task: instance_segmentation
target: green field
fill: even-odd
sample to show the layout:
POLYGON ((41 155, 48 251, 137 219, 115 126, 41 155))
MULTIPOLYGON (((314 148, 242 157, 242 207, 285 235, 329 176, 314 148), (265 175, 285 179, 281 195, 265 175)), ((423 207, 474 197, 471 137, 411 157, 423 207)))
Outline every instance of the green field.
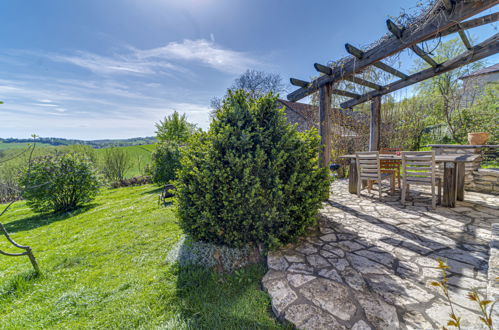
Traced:
MULTIPOLYGON (((143 145, 120 147, 116 147, 127 152, 130 158, 130 168, 126 174, 126 178, 143 175, 145 167, 151 162, 151 156, 157 144, 151 144, 149 145, 143 145)), ((28 152, 24 153, 22 151, 27 149, 31 145, 28 143, 0 143, 0 161, 3 159, 9 159, 13 158, 11 165, 19 164, 21 166, 27 163, 28 152), (22 154, 22 157, 14 157, 19 154, 22 154), (9 148, 1 149, 2 147, 9 146, 9 148)), ((73 150, 79 148, 79 145, 65 146, 54 146, 37 143, 34 157, 40 156, 55 152, 59 150, 73 150)), ((95 156, 96 164, 99 168, 103 166, 103 158, 107 148, 102 149, 90 149, 95 156)), ((0 172, 2 169, 0 166, 0 172)))
MULTIPOLYGON (((0 142, 0 151, 5 150, 17 149, 21 149, 29 147, 30 143, 6 143, 0 142)), ((49 144, 45 144, 39 143, 38 146, 41 147, 45 147, 50 146, 49 144)))
MULTIPOLYGON (((269 329, 283 327, 272 317, 269 298, 260 288, 260 281, 266 269, 260 265, 249 267, 233 275, 222 276, 198 267, 180 268, 176 265, 166 263, 165 258, 182 233, 177 224, 173 207, 160 207, 157 203, 158 187, 147 185, 138 187, 103 190, 94 202, 79 211, 60 215, 35 215, 21 202, 15 202, 13 208, 1 219, 18 243, 30 245, 33 249, 42 270, 41 276, 35 276, 27 257, 8 257, 0 255, 0 312, 2 329, 119 328, 215 329, 269 329)), ((0 236, 0 248, 12 252, 16 251, 0 236)))

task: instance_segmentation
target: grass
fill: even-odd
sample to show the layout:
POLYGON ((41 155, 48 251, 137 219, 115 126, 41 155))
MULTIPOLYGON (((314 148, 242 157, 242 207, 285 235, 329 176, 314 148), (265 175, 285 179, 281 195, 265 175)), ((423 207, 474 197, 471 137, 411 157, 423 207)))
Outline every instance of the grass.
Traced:
MULTIPOLYGON (((156 146, 154 143, 149 145, 129 146, 119 148, 125 151, 130 156, 131 168, 127 171, 126 176, 128 178, 143 175, 144 170, 145 166, 151 163, 151 156, 156 146)), ((95 153, 98 163, 102 162, 106 148, 101 149, 95 149, 95 153)))
MULTIPOLYGON (((235 274, 223 276, 199 267, 181 268, 174 264, 167 264, 164 259, 182 233, 177 224, 172 207, 158 207, 157 202, 158 187, 148 185, 103 191, 91 205, 72 213, 56 215, 35 215, 21 202, 16 202, 2 220, 16 242, 32 246, 43 274, 37 276, 33 272, 27 257, 10 257, 0 256, 0 302, 1 328, 13 329, 36 328, 171 328, 222 329, 259 328, 270 329, 283 327, 271 315, 269 297, 260 290, 260 282, 265 270, 262 264, 248 267, 235 274)), ((0 250, 15 251, 6 241, 4 237, 0 237, 0 250)))

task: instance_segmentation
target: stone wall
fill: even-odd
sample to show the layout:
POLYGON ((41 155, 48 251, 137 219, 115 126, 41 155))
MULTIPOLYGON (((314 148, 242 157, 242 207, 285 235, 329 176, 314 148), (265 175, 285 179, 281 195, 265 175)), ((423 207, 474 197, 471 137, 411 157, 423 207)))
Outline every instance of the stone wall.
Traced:
MULTIPOLYGON (((465 190, 499 195, 499 169, 485 169, 479 168, 483 157, 479 157, 473 162, 469 162, 465 163, 465 190)), ((481 148, 473 148, 470 146, 450 146, 446 147, 442 146, 433 146, 433 149, 437 155, 456 154, 454 153, 465 154, 475 153, 478 154, 481 152, 481 148)), ((438 172, 443 174, 443 165, 439 164, 438 172)))
MULTIPOLYGON (((480 149, 466 148, 464 145, 462 148, 450 147, 447 148, 443 147, 432 147, 436 155, 457 154, 455 153, 461 154, 480 153, 480 149)), ((480 168, 480 164, 482 160, 482 157, 478 157, 475 161, 465 163, 465 187, 467 188, 473 182, 474 178, 473 173, 480 168)), ((443 176, 443 164, 439 164, 437 173, 443 176)))
POLYGON ((499 169, 483 169, 481 168, 472 172, 472 180, 468 182, 465 181, 465 190, 492 194, 499 195, 499 169))

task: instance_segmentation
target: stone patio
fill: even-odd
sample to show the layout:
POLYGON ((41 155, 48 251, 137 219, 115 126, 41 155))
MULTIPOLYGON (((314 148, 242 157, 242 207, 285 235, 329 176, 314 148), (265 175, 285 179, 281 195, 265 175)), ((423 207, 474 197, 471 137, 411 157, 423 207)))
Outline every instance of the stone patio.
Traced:
POLYGON ((447 323, 450 308, 439 288, 433 287, 428 283, 440 279, 441 273, 436 267, 439 256, 451 267, 449 271, 449 291, 455 306, 456 315, 462 317, 462 329, 482 329, 475 303, 467 299, 468 289, 477 288, 482 293, 486 293, 488 281, 489 245, 492 236, 491 225, 499 220, 499 196, 466 192, 465 202, 459 202, 454 209, 440 207, 431 211, 429 201, 420 202, 418 192, 410 206, 402 207, 397 196, 387 196, 383 202, 363 191, 362 199, 347 192, 347 181, 339 180, 331 185, 331 196, 322 209, 318 229, 300 241, 268 256, 268 271, 263 280, 263 285, 270 295, 274 312, 278 317, 304 329, 431 329, 440 328, 447 323))

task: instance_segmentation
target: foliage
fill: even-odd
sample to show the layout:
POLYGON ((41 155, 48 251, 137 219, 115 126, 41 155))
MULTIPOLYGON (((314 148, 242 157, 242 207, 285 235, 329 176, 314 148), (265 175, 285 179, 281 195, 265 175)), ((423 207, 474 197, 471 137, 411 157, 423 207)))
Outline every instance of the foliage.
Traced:
POLYGON ((0 165, 0 203, 4 203, 9 202, 17 198, 18 193, 19 195, 20 189, 18 183, 18 175, 19 169, 14 165, 10 163, 0 165))
POLYGON ((157 139, 160 143, 167 142, 171 142, 179 144, 184 144, 188 139, 196 130, 196 126, 188 122, 185 114, 180 115, 176 110, 172 114, 166 117, 158 123, 155 124, 156 128, 156 135, 157 139))
MULTIPOLYGON (((135 146, 117 147, 121 150, 125 152, 129 155, 131 165, 126 174, 126 178, 146 175, 146 168, 150 165, 151 161, 151 156, 157 144, 151 144, 149 145, 141 145, 135 146)), ((97 159, 97 163, 99 166, 100 171, 102 171, 104 162, 104 156, 106 152, 107 148, 103 149, 99 149, 95 150, 95 154, 97 159)))
POLYGON ((329 180, 327 169, 318 169, 319 138, 315 130, 301 133, 287 123, 282 109, 277 109, 275 96, 269 95, 256 100, 243 90, 230 92, 222 107, 212 122, 208 133, 199 133, 191 141, 182 159, 182 166, 178 173, 177 189, 178 211, 182 227, 193 239, 231 246, 240 247, 253 244, 258 245, 262 244, 273 248, 291 241, 305 232, 306 228, 313 224, 321 203, 328 195, 329 180))
POLYGON ((158 144, 155 150, 152 155, 152 164, 149 170, 153 180, 153 182, 160 184, 164 184, 168 183, 172 181, 176 178, 176 171, 180 168, 181 148, 177 143, 169 142, 165 142, 158 144))
MULTIPOLYGON (((1 328, 10 329, 138 329, 277 329, 282 327, 272 315, 269 297, 260 289, 262 277, 266 270, 261 266, 246 268, 238 275, 218 275, 208 270, 194 267, 180 268, 175 265, 165 264, 164 258, 182 234, 171 206, 166 208, 157 206, 157 187, 152 185, 114 189, 103 189, 86 212, 82 210, 62 214, 36 215, 26 206, 25 201, 16 202, 5 216, 5 225, 19 242, 33 241, 43 275, 33 279, 30 262, 23 258, 0 258, 0 302, 1 328)), ((0 240, 0 249, 9 247, 6 240, 0 240)))
MULTIPOLYGON (((464 142, 460 136, 463 136, 462 129, 465 121, 456 115, 458 110, 467 102, 471 102, 477 91, 471 86, 464 85, 460 77, 464 76, 483 67, 483 62, 479 61, 467 65, 444 73, 422 82, 416 86, 419 93, 427 99, 433 99, 434 109, 437 116, 446 123, 453 142, 458 143, 464 142)), ((434 58, 437 63, 442 63, 457 56, 467 50, 459 39, 455 38, 442 43, 434 52, 434 58)), ((420 59, 416 65, 416 70, 425 69, 430 65, 420 59)))
MULTIPOLYGON (((280 75, 251 69, 248 69, 235 80, 229 89, 230 91, 243 90, 248 93, 250 98, 257 99, 271 93, 278 95, 287 91, 280 75)), ((226 94, 223 98, 216 97, 211 100, 211 107, 213 111, 212 116, 219 109, 222 107, 224 101, 228 96, 230 94, 226 94)))
POLYGON ((102 171, 104 175, 108 180, 112 182, 121 181, 125 178, 126 172, 132 167, 130 155, 120 148, 107 148, 104 152, 102 171))
MULTIPOLYGON (((447 270, 451 268, 441 259, 439 257, 437 260, 439 265, 437 267, 442 273, 442 280, 430 282, 433 287, 440 287, 449 304, 451 311, 449 315, 449 319, 447 322, 447 326, 452 326, 461 329, 461 317, 457 316, 454 309, 454 305, 450 296, 448 286, 449 279, 447 274, 447 270)), ((482 299, 476 289, 472 289, 468 294, 468 299, 477 303, 481 314, 480 321, 488 328, 492 330, 493 328, 493 320, 491 316, 493 311, 493 307, 494 303, 490 300, 486 299, 482 299)), ((447 329, 446 326, 442 328, 447 329)))
POLYGON ((73 210, 93 200, 98 191, 99 185, 99 181, 91 162, 82 155, 74 153, 66 153, 64 154, 50 155, 35 159, 30 165, 24 169, 20 179, 20 184, 24 189, 23 198, 27 200, 26 204, 36 212, 46 212, 50 211, 59 212, 73 210))
POLYGON ((463 108, 458 110, 453 117, 454 126, 459 128, 456 133, 460 141, 466 141, 467 137, 467 133, 474 132, 486 132, 490 133, 489 142, 491 144, 496 144, 499 140, 499 130, 498 126, 499 120, 499 82, 489 84, 484 88, 483 92, 469 108, 463 108))

